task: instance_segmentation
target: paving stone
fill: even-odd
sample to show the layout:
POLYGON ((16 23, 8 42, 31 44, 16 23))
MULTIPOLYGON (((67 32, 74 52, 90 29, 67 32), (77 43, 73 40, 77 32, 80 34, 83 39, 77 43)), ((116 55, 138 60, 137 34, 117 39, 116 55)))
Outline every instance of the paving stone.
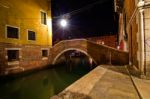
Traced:
POLYGON ((135 88, 131 80, 130 76, 125 67, 126 66, 116 66, 103 65, 99 66, 89 73, 83 77, 67 88, 61 93, 58 95, 61 97, 63 97, 63 99, 140 99, 136 89, 135 88))

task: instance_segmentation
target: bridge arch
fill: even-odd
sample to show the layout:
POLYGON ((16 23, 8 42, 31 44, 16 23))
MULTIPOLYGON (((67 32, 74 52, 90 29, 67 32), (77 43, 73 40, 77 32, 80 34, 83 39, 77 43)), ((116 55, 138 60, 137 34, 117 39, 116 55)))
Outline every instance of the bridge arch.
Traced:
POLYGON ((51 51, 50 58, 49 57, 51 65, 52 64, 55 64, 58 58, 64 53, 70 50, 75 50, 79 51, 89 57, 92 58, 92 59, 97 65, 104 64, 122 65, 124 65, 128 64, 128 60, 129 56, 128 57, 128 52, 119 51, 119 50, 103 45, 100 45, 92 42, 85 39, 73 39, 71 40, 67 40, 61 41, 52 47, 50 51, 51 51))
POLYGON ((84 54, 88 57, 92 59, 95 64, 97 64, 97 63, 91 55, 90 55, 85 51, 78 48, 68 48, 63 50, 59 53, 57 53, 59 54, 55 56, 53 60, 52 64, 55 64, 59 57, 63 54, 68 51, 75 50, 80 52, 84 54))

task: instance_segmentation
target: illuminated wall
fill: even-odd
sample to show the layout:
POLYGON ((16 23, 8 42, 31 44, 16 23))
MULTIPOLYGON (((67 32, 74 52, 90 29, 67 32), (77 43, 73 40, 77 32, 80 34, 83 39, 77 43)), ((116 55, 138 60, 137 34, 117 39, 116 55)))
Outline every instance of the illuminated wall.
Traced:
POLYGON ((18 44, 24 44, 41 45, 51 46, 52 44, 52 34, 51 17, 51 11, 50 0, 0 0, 0 38, 0 42, 18 44), (6 27, 7 25, 19 28, 19 39, 7 38, 6 33, 6 27), (34 41, 28 40, 28 30, 31 30, 35 32, 36 36, 36 40, 34 41), (47 25, 41 24, 41 11, 46 13, 46 17, 47 17, 46 21, 47 25))
POLYGON ((146 76, 149 80, 150 78, 150 23, 149 25, 150 21, 149 19, 150 15, 150 0, 124 0, 123 9, 122 8, 121 12, 118 12, 120 16, 120 20, 119 27, 120 31, 119 32, 120 36, 118 36, 122 39, 124 39, 125 35, 124 34, 126 33, 128 38, 127 39, 128 44, 129 56, 130 65, 136 67, 136 69, 140 71, 141 77, 145 77, 146 76))
POLYGON ((139 65, 138 62, 139 45, 138 40, 139 42, 138 34, 139 36, 138 31, 138 26, 139 22, 137 18, 138 18, 138 13, 134 14, 134 11, 136 11, 136 7, 137 3, 135 0, 125 0, 124 10, 123 13, 125 21, 124 20, 125 28, 125 32, 127 33, 128 39, 129 52, 130 54, 129 53, 130 57, 130 61, 132 65, 137 66, 139 65), (131 17, 135 16, 134 17, 134 18, 131 17))

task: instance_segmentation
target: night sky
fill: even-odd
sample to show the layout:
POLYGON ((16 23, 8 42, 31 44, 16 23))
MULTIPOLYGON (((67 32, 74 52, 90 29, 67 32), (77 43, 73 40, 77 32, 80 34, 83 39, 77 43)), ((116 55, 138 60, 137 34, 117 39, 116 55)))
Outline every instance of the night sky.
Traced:
POLYGON ((59 39, 59 40, 61 39, 80 38, 91 37, 107 35, 112 35, 117 33, 116 25, 117 21, 115 19, 114 13, 113 0, 52 0, 52 7, 53 25, 53 38, 54 40, 59 39), (68 27, 65 29, 60 28, 60 27, 58 24, 58 20, 62 18, 63 15, 67 15, 67 17, 69 21, 69 27, 68 27))

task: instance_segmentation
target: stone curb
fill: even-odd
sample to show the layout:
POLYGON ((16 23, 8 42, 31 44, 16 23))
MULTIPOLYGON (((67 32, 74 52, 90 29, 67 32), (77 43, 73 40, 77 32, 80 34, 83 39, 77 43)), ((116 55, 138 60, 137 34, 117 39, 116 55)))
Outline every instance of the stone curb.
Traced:
POLYGON ((139 90, 138 89, 133 77, 130 73, 126 65, 125 67, 126 69, 129 74, 131 80, 134 87, 135 87, 135 91, 136 90, 138 95, 140 99, 143 99, 141 94, 139 90))

